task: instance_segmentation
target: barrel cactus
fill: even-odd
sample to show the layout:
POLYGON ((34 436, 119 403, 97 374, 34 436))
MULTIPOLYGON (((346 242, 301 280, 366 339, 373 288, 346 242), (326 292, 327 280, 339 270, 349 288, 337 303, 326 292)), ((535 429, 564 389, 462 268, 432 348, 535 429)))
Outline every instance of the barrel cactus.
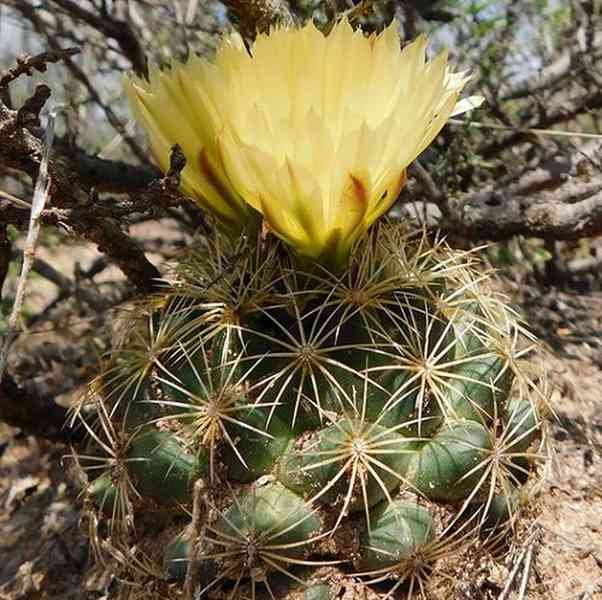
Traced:
MULTIPOLYGON (((430 582, 445 559, 514 529, 545 456, 546 393, 529 363, 535 345, 515 313, 491 287, 474 251, 453 251, 442 239, 395 221, 373 221, 389 207, 400 186, 399 172, 439 130, 431 124, 452 112, 464 79, 447 71, 444 62, 423 63, 421 46, 401 52, 393 27, 377 38, 365 38, 343 22, 327 36, 308 27, 298 30, 278 30, 258 40, 254 57, 233 42, 225 45, 214 64, 192 63, 129 91, 151 134, 160 163, 169 142, 181 143, 191 168, 183 174, 183 188, 214 214, 216 226, 183 257, 162 292, 139 304, 122 319, 126 325, 78 414, 90 434, 90 450, 77 458, 86 476, 91 535, 98 562, 118 561, 124 597, 265 598, 330 599, 347 586, 368 586, 375 599, 428 594, 430 582), (248 62, 259 62, 270 39, 290 35, 290 49, 298 42, 371 48, 383 69, 417 60, 412 76, 429 90, 419 112, 426 120, 406 158, 393 156, 398 174, 362 172, 349 176, 345 189, 366 210, 360 215, 335 215, 340 206, 322 195, 316 218, 304 203, 315 174, 289 162, 285 195, 296 191, 301 197, 287 218, 256 192, 226 154, 235 139, 243 148, 235 158, 249 167, 250 143, 229 120, 224 138, 210 136, 218 115, 196 124, 195 134, 181 131, 186 125, 152 121, 157 99, 165 103, 188 69, 212 80, 194 93, 206 111, 225 63, 236 63, 239 74, 248 62), (211 139, 195 163, 190 135, 211 139)), ((398 122, 392 98, 389 124, 398 122)), ((363 123, 376 127, 369 114, 363 123)), ((375 131, 365 126, 364 139, 375 131)))

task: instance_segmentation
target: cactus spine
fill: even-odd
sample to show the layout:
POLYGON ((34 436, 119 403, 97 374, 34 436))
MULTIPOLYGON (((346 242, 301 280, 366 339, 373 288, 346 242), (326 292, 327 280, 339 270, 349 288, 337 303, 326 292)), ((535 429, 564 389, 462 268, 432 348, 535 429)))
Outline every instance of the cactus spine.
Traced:
POLYGON ((514 312, 487 285, 474 254, 451 251, 443 241, 384 222, 354 248, 347 269, 336 274, 298 259, 272 236, 234 243, 218 235, 181 262, 174 281, 136 314, 78 414, 90 432, 90 451, 78 458, 89 479, 88 491, 95 521, 109 524, 100 546, 121 549, 126 581, 144 574, 158 597, 169 592, 175 599, 192 573, 200 597, 328 598, 339 582, 354 575, 384 598, 400 592, 427 597, 430 579, 442 557, 459 552, 492 527, 512 530, 522 513, 517 493, 537 481, 545 455, 546 394, 524 367, 535 345, 514 312), (155 567, 135 570, 128 557, 134 547, 155 567), (193 511, 203 511, 202 524, 189 522, 193 511), (204 491, 201 499, 192 493, 199 480, 204 491))

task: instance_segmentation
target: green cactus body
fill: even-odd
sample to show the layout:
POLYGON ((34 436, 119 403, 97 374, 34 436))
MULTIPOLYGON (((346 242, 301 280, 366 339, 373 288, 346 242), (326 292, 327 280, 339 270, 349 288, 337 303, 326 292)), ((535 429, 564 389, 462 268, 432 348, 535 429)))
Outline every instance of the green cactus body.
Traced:
POLYGON ((420 590, 425 588, 434 559, 420 562, 424 556, 439 557, 455 534, 441 527, 435 544, 435 516, 445 512, 460 531, 484 523, 505 524, 514 501, 505 502, 503 492, 537 475, 537 458, 526 453, 545 425, 527 394, 514 393, 525 379, 514 349, 516 318, 496 297, 482 291, 478 273, 443 243, 393 225, 376 228, 353 252, 346 272, 331 274, 297 258, 271 236, 242 242, 235 248, 221 234, 182 263, 174 285, 142 311, 95 386, 99 427, 91 427, 91 450, 80 461, 90 474, 87 492, 108 521, 119 521, 120 544, 131 544, 133 523, 158 506, 165 523, 186 531, 165 548, 157 570, 181 587, 188 564, 190 525, 182 522, 194 513, 199 545, 199 590, 225 597, 279 598, 283 578, 295 583, 281 598, 327 598, 352 564, 362 572, 379 572, 375 595, 389 576, 399 584, 412 564, 419 570, 420 590), (472 519, 468 510, 481 510, 487 517, 472 519))
POLYGON ((494 353, 479 356, 461 363, 454 370, 454 375, 459 376, 459 378, 451 382, 452 389, 447 392, 450 397, 451 409, 455 418, 475 420, 487 424, 496 416, 495 412, 502 407, 512 385, 513 373, 505 364, 503 359, 494 353))
MULTIPOLYGON (((163 555, 163 572, 164 576, 168 582, 176 582, 180 584, 184 584, 189 566, 189 562, 191 551, 191 544, 189 538, 190 534, 189 530, 175 536, 165 548, 163 555)), ((217 574, 217 568, 215 562, 211 560, 203 560, 199 562, 197 586, 201 588, 208 585, 217 574)), ((202 547, 196 550, 202 555, 202 547)))
POLYGON ((229 477, 235 481, 243 483, 248 483, 256 480, 261 476, 271 472, 276 462, 282 457, 293 435, 290 427, 277 416, 271 416, 260 410, 247 407, 240 417, 240 424, 234 423, 229 430, 234 442, 232 446, 226 444, 222 455, 224 463, 228 469, 229 477))
POLYGON ((435 524, 429 512, 420 506, 398 501, 391 503, 383 502, 372 510, 370 516, 370 526, 365 529, 361 537, 359 567, 361 571, 378 571, 384 568, 395 566, 412 560, 417 553, 435 538, 435 524))
POLYGON ((528 401, 521 399, 513 399, 508 403, 507 410, 506 426, 509 438, 507 451, 510 453, 518 453, 523 452, 527 449, 538 434, 540 428, 536 408, 528 401))
POLYGON ((126 461, 127 467, 133 477, 137 491, 143 496, 147 496, 163 504, 174 505, 190 503, 191 495, 191 484, 203 469, 199 463, 185 448, 172 433, 152 430, 143 432, 133 439, 126 461))
POLYGON ((89 493, 94 502, 95 506, 104 513, 110 517, 116 509, 116 500, 117 492, 109 472, 105 472, 94 480, 90 486, 89 493))
POLYGON ((303 600, 334 600, 335 598, 334 592, 330 586, 326 584, 318 584, 320 585, 315 585, 305 590, 303 597, 303 600))
POLYGON ((288 571, 292 565, 298 564, 312 552, 315 538, 322 532, 322 522, 319 515, 297 495, 278 483, 270 483, 234 496, 232 505, 217 518, 208 528, 208 549, 202 556, 204 562, 212 561, 225 577, 240 582, 244 575, 254 583, 264 580, 271 573, 278 575, 288 571))
POLYGON ((410 479, 415 488, 427 498, 447 502, 458 502, 470 496, 478 487, 485 469, 484 460, 487 450, 491 449, 490 435, 485 427, 476 422, 465 420, 449 423, 424 445, 414 458, 411 468, 412 474, 410 479))
POLYGON ((498 526, 510 520, 517 512, 519 500, 519 495, 518 490, 510 487, 506 493, 495 494, 486 509, 485 516, 488 524, 494 526, 498 526))
POLYGON ((188 567, 191 548, 190 547, 190 542, 185 535, 179 534, 167 545, 163 557, 163 565, 166 578, 170 581, 175 581, 184 582, 188 567))
POLYGON ((321 501, 331 503, 355 491, 348 487, 354 478, 357 486, 354 499, 349 506, 349 510, 359 510, 366 505, 371 506, 378 502, 391 491, 399 487, 412 457, 416 452, 417 444, 407 440, 395 432, 374 424, 343 420, 314 433, 306 442, 305 447, 301 449, 292 448, 284 458, 278 475, 281 482, 306 497, 319 495, 321 501), (369 469, 371 455, 377 457, 377 461, 369 469))
MULTIPOLYGON (((492 318, 488 317, 485 310, 478 297, 474 299, 466 298, 461 302, 459 309, 453 319, 456 339, 455 350, 455 354, 458 358, 468 356, 473 356, 481 354, 490 350, 490 329, 492 325, 492 318)), ((499 320, 495 320, 495 325, 499 327, 499 320)))
POLYGON ((382 426, 393 428, 400 434, 408 437, 429 436, 438 430, 444 418, 439 404, 433 401, 422 402, 418 399, 422 392, 420 382, 412 381, 411 376, 400 370, 390 369, 376 382, 380 388, 368 400, 366 408, 367 417, 382 426))

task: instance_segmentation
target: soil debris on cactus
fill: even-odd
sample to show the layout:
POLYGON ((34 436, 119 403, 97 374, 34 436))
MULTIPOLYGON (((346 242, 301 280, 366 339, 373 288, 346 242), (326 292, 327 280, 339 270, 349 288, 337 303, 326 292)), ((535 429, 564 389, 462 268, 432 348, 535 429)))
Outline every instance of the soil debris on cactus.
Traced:
POLYGON ((346 270, 334 273, 301 259, 271 235, 234 242, 218 233, 184 258, 171 283, 129 319, 129 327, 76 413, 90 435, 89 449, 76 458, 88 480, 86 490, 99 561, 121 557, 124 591, 130 584, 151 586, 166 598, 181 598, 194 563, 194 588, 200 598, 330 598, 346 585, 363 587, 374 598, 429 597, 431 583, 449 558, 486 549, 488 540, 512 536, 547 461, 546 416, 549 410, 544 378, 531 365, 538 345, 512 309, 486 285, 491 274, 480 266, 474 253, 453 251, 440 239, 384 221, 354 248, 346 270), (204 482, 206 517, 196 531, 190 530, 195 481, 204 482))

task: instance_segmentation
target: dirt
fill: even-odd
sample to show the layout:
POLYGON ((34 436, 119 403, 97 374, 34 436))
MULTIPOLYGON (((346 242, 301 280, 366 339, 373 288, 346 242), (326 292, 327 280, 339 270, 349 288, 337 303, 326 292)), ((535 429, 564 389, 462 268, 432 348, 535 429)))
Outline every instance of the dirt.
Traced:
POLYGON ((66 476, 62 465, 64 449, 21 436, 5 427, 1 432, 0 490, 0 599, 77 599, 86 597, 81 591, 82 577, 87 560, 87 541, 80 527, 80 505, 75 488, 66 476))
MULTIPOLYGON (((554 458, 540 497, 540 508, 505 565, 494 568, 477 564, 473 582, 458 593, 462 599, 532 600, 602 600, 602 333, 602 294, 577 295, 545 290, 534 285, 518 285, 509 280, 503 286, 523 310, 527 322, 542 338, 548 349, 539 355, 547 367, 554 387, 553 401, 556 417, 551 424, 554 458)), ((36 440, 3 426, 0 432, 0 600, 81 600, 89 598, 112 598, 108 581, 90 590, 87 541, 81 513, 82 504, 77 487, 68 473, 65 448, 36 440)))

